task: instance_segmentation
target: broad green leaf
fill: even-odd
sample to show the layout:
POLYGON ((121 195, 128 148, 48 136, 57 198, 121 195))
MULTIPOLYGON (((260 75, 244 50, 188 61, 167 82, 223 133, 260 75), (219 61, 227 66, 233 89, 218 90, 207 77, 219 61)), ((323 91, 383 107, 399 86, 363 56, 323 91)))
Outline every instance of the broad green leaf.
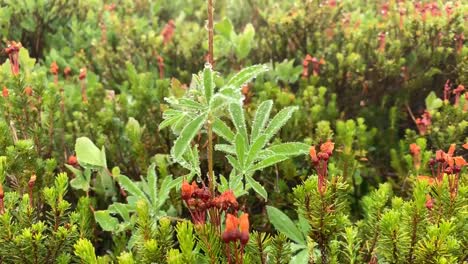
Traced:
POLYGON ((247 134, 246 121, 245 123, 244 111, 241 104, 233 103, 229 106, 229 111, 231 118, 238 133, 239 133, 246 139, 248 138, 247 134))
POLYGON ((119 222, 117 218, 111 216, 108 210, 102 210, 98 211, 95 211, 94 214, 96 222, 99 224, 104 231, 112 231, 110 232, 117 230, 117 229, 119 222))
POLYGON ((206 67, 205 68, 203 74, 203 76, 204 90, 207 103, 209 103, 214 92, 215 84, 213 79, 213 75, 212 66, 208 64, 204 66, 206 67))
POLYGON ((232 131, 223 121, 218 118, 215 118, 213 124, 212 128, 214 133, 223 138, 229 142, 232 143, 234 140, 235 135, 232 131))
POLYGON ((300 251, 292 258, 290 263, 299 264, 308 264, 309 262, 309 253, 307 248, 300 251))
POLYGON ((89 191, 90 187, 90 177, 85 177, 88 175, 68 164, 64 164, 74 175, 76 177, 70 180, 70 184, 73 188, 78 190, 82 190, 86 192, 89 191))
POLYGON ((127 177, 123 175, 119 175, 117 179, 121 187, 132 195, 138 197, 138 199, 142 199, 149 202, 146 195, 145 194, 138 186, 138 185, 127 177))
POLYGON ((273 155, 259 162, 252 167, 248 169, 249 171, 253 172, 257 170, 260 170, 264 168, 268 167, 285 160, 289 158, 288 157, 284 155, 273 155))
POLYGON ((443 101, 441 99, 437 97, 434 91, 433 91, 426 97, 425 101, 426 107, 429 112, 431 112, 439 108, 443 105, 443 101))
POLYGON ((246 139, 240 134, 237 134, 235 138, 236 154, 237 158, 242 169, 243 171, 244 167, 245 153, 247 148, 246 144, 245 146, 246 139))
POLYGON ((292 240, 302 245, 306 244, 305 238, 300 231, 289 217, 278 209, 271 206, 267 206, 267 211, 270 222, 272 223, 276 230, 282 233, 292 240))
POLYGON ((256 65, 245 68, 232 77, 227 83, 226 86, 232 86, 238 88, 245 84, 258 75, 264 72, 268 71, 268 67, 265 65, 256 65))
POLYGON ((222 36, 227 39, 231 39, 232 34, 235 34, 233 26, 229 18, 225 17, 223 20, 215 24, 214 29, 215 27, 216 32, 220 34, 222 36))
POLYGON ((272 146, 267 149, 272 151, 276 154, 288 156, 294 156, 299 155, 308 154, 310 149, 310 146, 306 144, 297 142, 289 142, 287 143, 283 143, 275 145, 272 146))
POLYGON ((105 155, 101 151, 89 138, 85 137, 81 137, 76 140, 75 149, 77 158, 79 163, 84 166, 89 165, 97 167, 106 167, 105 155))
POLYGON ((283 109, 277 114, 275 116, 270 122, 267 127, 265 131, 265 133, 267 136, 267 140, 271 139, 279 130, 283 126, 285 125, 288 120, 292 117, 292 114, 299 108, 296 106, 292 106, 283 109))
POLYGON ((261 136, 257 138, 253 144, 251 146, 249 150, 247 158, 245 163, 245 167, 247 167, 247 168, 254 162, 257 157, 258 159, 258 155, 261 150, 266 143, 266 137, 265 135, 261 135, 261 136))
POLYGON ((177 140, 175 141, 174 146, 174 155, 176 159, 180 159, 190 144, 191 141, 199 131, 203 125, 206 120, 207 115, 205 114, 207 113, 202 113, 197 117, 187 124, 182 130, 177 140))
POLYGON ((109 206, 108 211, 112 213, 116 213, 120 215, 124 221, 130 221, 130 214, 127 208, 127 205, 122 203, 114 203, 109 206))
POLYGON ((239 60, 241 60, 245 58, 250 53, 253 43, 255 32, 254 27, 250 23, 246 25, 244 32, 240 35, 238 36, 237 40, 237 45, 235 46, 236 50, 236 55, 239 60))
POLYGON ((257 137, 258 137, 260 133, 262 133, 269 118, 271 110, 273 105, 273 101, 272 100, 268 100, 263 102, 262 102, 258 108, 255 114, 252 125, 251 138, 251 142, 254 142, 257 137))
POLYGON ((266 200, 268 196, 266 191, 262 185, 251 177, 250 175, 246 175, 246 181, 249 186, 258 194, 266 200))

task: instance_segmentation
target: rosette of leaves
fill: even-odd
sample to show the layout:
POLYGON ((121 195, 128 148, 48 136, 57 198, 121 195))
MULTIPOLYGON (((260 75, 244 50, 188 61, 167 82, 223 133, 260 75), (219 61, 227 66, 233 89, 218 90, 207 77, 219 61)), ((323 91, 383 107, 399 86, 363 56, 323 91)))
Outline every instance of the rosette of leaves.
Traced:
POLYGON ((260 65, 252 66, 244 69, 232 77, 219 90, 215 89, 214 72, 209 64, 199 75, 194 75, 189 90, 182 96, 178 98, 173 97, 167 99, 171 107, 163 113, 164 121, 160 124, 160 129, 170 126, 174 133, 179 135, 171 151, 172 157, 181 165, 190 170, 188 179, 194 175, 201 176, 198 150, 196 146, 191 148, 190 144, 193 138, 201 132, 206 132, 210 138, 213 132, 228 143, 217 144, 214 149, 227 153, 226 158, 233 168, 229 182, 224 177, 220 177, 221 181, 221 191, 229 188, 235 191, 236 196, 244 194, 251 188, 266 199, 267 193, 260 183, 253 179, 254 172, 285 160, 292 156, 307 153, 309 148, 306 144, 298 143, 285 143, 266 147, 270 141, 291 116, 298 107, 289 107, 282 110, 270 120, 269 116, 273 105, 272 101, 266 101, 259 105, 250 129, 250 136, 244 114, 243 103, 240 87, 261 73, 267 70, 266 66, 260 65), (233 123, 234 131, 222 120, 226 118, 233 123), (243 187, 242 182, 244 178, 247 184, 243 187))

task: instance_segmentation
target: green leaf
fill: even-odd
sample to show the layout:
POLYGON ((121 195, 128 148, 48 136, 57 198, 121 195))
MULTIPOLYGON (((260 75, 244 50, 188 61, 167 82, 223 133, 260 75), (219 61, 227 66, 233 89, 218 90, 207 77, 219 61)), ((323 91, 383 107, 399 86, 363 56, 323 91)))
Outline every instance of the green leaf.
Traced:
POLYGON ((282 233, 292 240, 302 245, 307 245, 304 237, 300 231, 289 217, 278 209, 271 206, 267 206, 267 211, 270 222, 272 223, 276 230, 282 233))
POLYGON ((241 60, 247 57, 251 50, 253 43, 255 32, 255 31, 251 23, 247 24, 245 29, 243 33, 237 37, 237 45, 235 45, 236 51, 236 55, 239 60, 241 60))
POLYGON ((261 161, 252 167, 247 170, 253 172, 255 172, 254 171, 263 169, 264 168, 268 167, 285 160, 289 158, 288 157, 283 155, 272 155, 261 161))
POLYGON ((271 139, 279 130, 283 126, 284 126, 287 121, 292 117, 292 114, 299 108, 296 106, 292 106, 283 109, 277 114, 275 116, 270 122, 267 127, 265 131, 265 133, 267 136, 267 140, 271 139))
POLYGON ((130 216, 129 212, 127 208, 127 204, 119 203, 114 203, 109 206, 108 211, 111 213, 115 213, 120 215, 124 221, 130 222, 130 216))
POLYGON ((228 154, 235 155, 236 155, 236 150, 234 146, 233 145, 221 144, 216 144, 215 146, 215 150, 224 152, 228 154))
POLYGON ((105 152, 97 147, 89 138, 85 137, 81 137, 76 140, 75 149, 76 155, 79 163, 84 166, 89 165, 99 167, 106 167, 105 152))
POLYGON ((237 134, 235 138, 236 153, 239 164, 241 167, 243 171, 244 167, 245 154, 247 147, 245 144, 246 140, 245 139, 241 134, 237 134))
POLYGON ((232 103, 229 107, 229 112, 232 120, 237 131, 246 139, 248 138, 247 133, 246 123, 245 121, 244 112, 241 104, 236 103, 232 103))
POLYGON ((269 118, 271 110, 273 105, 273 101, 272 100, 268 100, 261 103, 256 112, 253 121, 251 135, 251 142, 254 142, 259 135, 261 133, 262 133, 265 126, 269 118))
POLYGON ((119 175, 117 178, 118 181, 122 188, 128 192, 132 195, 138 197, 138 199, 142 199, 148 202, 150 202, 145 194, 138 186, 138 185, 127 177, 123 175, 119 175))
POLYGON ((169 196, 169 194, 172 188, 175 187, 175 184, 171 184, 173 181, 171 176, 166 176, 163 180, 159 194, 157 206, 158 204, 158 208, 160 208, 165 202, 169 196))
POLYGON ((308 154, 310 149, 310 146, 306 144, 297 142, 287 142, 289 143, 284 143, 271 146, 267 150, 273 151, 275 154, 289 156, 294 156, 299 155, 308 154))
POLYGON ((429 112, 431 112, 443 106, 443 101, 439 98, 436 95, 434 91, 433 91, 426 97, 425 101, 426 107, 429 112))
POLYGON ((207 116, 207 114, 206 113, 202 113, 197 117, 187 124, 182 130, 177 140, 175 141, 173 149, 174 149, 174 153, 175 159, 180 159, 190 144, 191 141, 199 131, 203 125, 206 120, 207 116))
POLYGON ((209 103, 214 92, 215 84, 214 85, 212 66, 208 64, 205 67, 203 74, 203 79, 205 95, 207 103, 209 103))
POLYGON ((90 177, 87 177, 88 174, 84 173, 81 171, 67 164, 64 165, 75 175, 75 178, 71 179, 70 182, 71 187, 78 190, 82 190, 86 192, 89 191, 90 187, 90 177))
POLYGON ((309 253, 307 248, 300 251, 292 258, 290 263, 299 264, 308 264, 309 262, 309 253))
POLYGON ((266 191, 262 185, 251 177, 250 175, 246 175, 246 181, 249 186, 253 188, 254 191, 266 200, 268 195, 266 191))
POLYGON ((147 173, 147 177, 149 189, 149 194, 150 198, 153 203, 157 201, 158 190, 157 181, 157 177, 155 167, 156 169, 156 164, 152 163, 149 167, 147 173))
POLYGON ((232 143, 234 140, 235 135, 232 131, 223 121, 218 118, 215 118, 212 128, 214 133, 223 138, 229 142, 232 143))
POLYGON ((257 138, 250 148, 248 154, 245 164, 245 167, 248 168, 255 160, 258 156, 259 153, 263 147, 266 143, 266 137, 265 135, 261 135, 261 136, 257 138))
POLYGON ((228 161, 234 169, 235 169, 239 172, 242 172, 242 169, 239 163, 238 162, 233 156, 229 155, 227 156, 226 157, 228 161))
POLYGON ((111 216, 108 210, 101 210, 99 211, 95 211, 94 214, 96 222, 99 224, 104 231, 112 231, 110 232, 117 230, 117 225, 118 227, 119 222, 117 218, 111 216))
POLYGON ((201 110, 205 108, 205 106, 191 99, 185 98, 181 98, 177 100, 179 101, 178 102, 176 106, 179 107, 190 109, 201 110))
POLYGON ((268 67, 265 65, 256 65, 245 68, 232 77, 227 83, 226 86, 232 86, 238 88, 245 84, 258 75, 264 72, 268 71, 268 67))
POLYGON ((226 16, 223 20, 215 24, 214 29, 215 27, 216 32, 223 36, 223 37, 227 39, 231 39, 232 34, 235 34, 233 26, 230 20, 226 16))

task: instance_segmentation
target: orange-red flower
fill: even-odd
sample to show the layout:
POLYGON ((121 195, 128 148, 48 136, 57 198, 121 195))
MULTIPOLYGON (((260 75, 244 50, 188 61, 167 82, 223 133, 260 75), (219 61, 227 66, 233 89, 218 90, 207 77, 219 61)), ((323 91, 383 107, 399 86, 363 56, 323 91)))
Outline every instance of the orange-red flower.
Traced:
POLYGON ((410 144, 409 149, 410 149, 410 153, 415 156, 420 154, 420 150, 421 150, 419 146, 415 143, 411 143, 413 144, 410 144))
POLYGON ((28 86, 24 89, 24 92, 27 96, 31 96, 33 92, 32 88, 29 86, 28 86))
POLYGON ((309 152, 311 159, 314 163, 317 162, 318 162, 318 158, 316 152, 315 146, 311 146, 309 152))
POLYGON ((242 245, 244 245, 248 242, 249 238, 249 222, 248 215, 247 213, 243 213, 239 218, 240 234, 240 240, 242 245))
POLYGON ((58 74, 59 68, 56 62, 55 61, 51 63, 50 68, 50 73, 54 75, 57 75, 58 74))
POLYGON ((329 157, 332 153, 334 149, 334 143, 330 141, 326 141, 328 142, 323 143, 320 147, 321 152, 323 152, 329 155, 329 157))
POLYGON ((2 90, 2 95, 5 99, 6 98, 9 96, 9 90, 4 86, 2 90))
POLYGON ((182 184, 181 190, 182 194, 182 198, 185 200, 187 200, 191 197, 194 192, 194 186, 190 184, 186 181, 184 180, 182 184))
POLYGON ((240 233, 238 229, 239 223, 239 219, 235 216, 231 214, 226 214, 226 219, 225 230, 222 235, 222 238, 225 243, 230 243, 228 242, 234 241, 239 238, 240 234, 240 233))
POLYGON ((420 176, 417 177, 418 181, 422 182, 425 181, 430 185, 432 185, 436 182, 435 181, 433 177, 420 175, 420 176))

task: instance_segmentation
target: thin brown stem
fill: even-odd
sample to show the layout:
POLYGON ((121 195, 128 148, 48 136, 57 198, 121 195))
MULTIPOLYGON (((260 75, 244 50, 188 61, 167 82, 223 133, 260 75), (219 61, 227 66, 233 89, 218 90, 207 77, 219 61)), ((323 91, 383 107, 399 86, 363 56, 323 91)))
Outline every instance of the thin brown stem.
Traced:
POLYGON ((208 33, 208 61, 213 67, 214 62, 213 51, 213 32, 214 34, 213 25, 213 0, 208 0, 208 7, 207 11, 208 15, 208 23, 207 27, 208 33))

